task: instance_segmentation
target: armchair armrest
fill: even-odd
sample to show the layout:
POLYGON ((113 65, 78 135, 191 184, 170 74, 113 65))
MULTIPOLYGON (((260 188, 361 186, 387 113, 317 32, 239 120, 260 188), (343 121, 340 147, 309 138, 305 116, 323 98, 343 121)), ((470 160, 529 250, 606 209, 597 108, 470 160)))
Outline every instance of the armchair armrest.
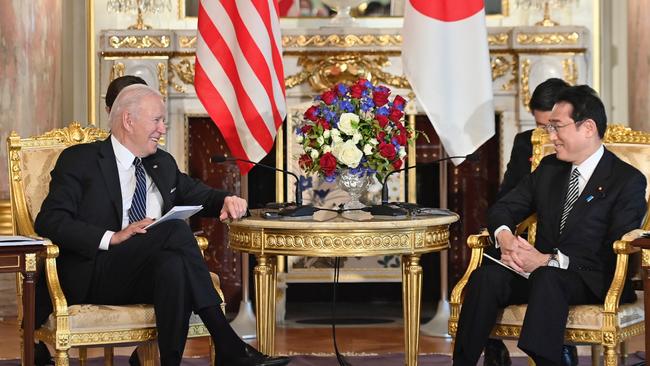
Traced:
POLYGON ((470 235, 467 240, 468 247, 471 248, 471 257, 467 268, 465 272, 453 289, 451 293, 450 304, 452 304, 452 314, 454 306, 455 305, 459 306, 462 300, 464 289, 472 272, 482 263, 482 256, 484 249, 491 245, 488 231, 484 229, 480 234, 470 235))
POLYGON ((621 240, 618 240, 613 243, 613 249, 616 255, 616 266, 613 279, 605 298, 604 311, 606 315, 610 314, 614 317, 618 309, 628 270, 629 259, 629 255, 639 251, 640 249, 632 245, 632 242, 639 237, 643 231, 639 230, 633 230, 623 236, 621 240))

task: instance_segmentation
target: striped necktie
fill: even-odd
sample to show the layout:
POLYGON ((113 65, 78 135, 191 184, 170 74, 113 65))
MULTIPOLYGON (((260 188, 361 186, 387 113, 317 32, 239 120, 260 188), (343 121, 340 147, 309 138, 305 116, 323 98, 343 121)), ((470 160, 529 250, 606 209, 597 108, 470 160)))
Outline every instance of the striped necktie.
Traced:
POLYGON ((578 180, 580 173, 577 168, 574 168, 570 176, 569 184, 564 205, 560 225, 560 233, 562 233, 568 216, 571 210, 579 195, 579 189, 578 180))
POLYGON ((146 180, 145 171, 141 159, 137 157, 134 160, 133 164, 135 168, 136 186, 129 212, 129 224, 144 219, 146 215, 146 180))

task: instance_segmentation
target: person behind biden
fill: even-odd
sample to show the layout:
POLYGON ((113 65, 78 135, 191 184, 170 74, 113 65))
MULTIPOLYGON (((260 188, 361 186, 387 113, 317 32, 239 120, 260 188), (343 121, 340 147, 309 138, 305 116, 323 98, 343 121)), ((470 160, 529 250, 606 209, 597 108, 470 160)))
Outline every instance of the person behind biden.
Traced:
POLYGON ((231 328, 219 306, 222 301, 215 290, 194 236, 187 223, 181 220, 169 220, 147 229, 149 225, 176 205, 204 205, 199 215, 217 217, 221 220, 241 218, 247 211, 247 203, 242 198, 214 189, 180 172, 174 159, 170 154, 158 148, 158 141, 166 133, 166 107, 159 92, 149 86, 137 84, 126 87, 119 94, 110 111, 111 135, 107 140, 72 146, 62 152, 51 174, 50 190, 35 221, 37 234, 49 238, 61 248, 57 261, 61 285, 70 304, 86 303, 116 305, 144 303, 153 304, 155 314, 161 365, 180 365, 187 335, 191 311, 198 314, 209 331, 217 350, 217 366, 257 365, 280 366, 291 361, 285 357, 272 357, 262 354, 242 341, 231 328))
MULTIPOLYGON (((501 260, 518 271, 531 273, 528 279, 502 266, 480 266, 470 276, 460 315, 453 355, 453 365, 476 365, 497 318, 498 310, 512 304, 528 304, 517 346, 532 358, 538 366, 560 365, 569 305, 603 303, 615 270, 615 255, 612 248, 613 242, 629 231, 638 228, 646 211, 646 180, 643 174, 605 148, 602 142, 607 126, 605 108, 594 90, 585 85, 565 88, 558 96, 546 128, 557 153, 545 157, 535 171, 528 175, 512 190, 494 204, 488 212, 488 228, 495 243, 501 250, 501 260), (516 225, 535 212, 538 218, 535 247, 524 239, 513 234, 516 225)), ((628 282, 621 297, 623 302, 633 301, 635 296, 628 282)))

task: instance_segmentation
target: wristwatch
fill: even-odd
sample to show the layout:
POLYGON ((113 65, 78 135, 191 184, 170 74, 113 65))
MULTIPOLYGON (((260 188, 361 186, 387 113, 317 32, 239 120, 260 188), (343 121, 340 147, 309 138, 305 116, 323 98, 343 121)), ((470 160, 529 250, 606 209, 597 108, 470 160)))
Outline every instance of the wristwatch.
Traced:
POLYGON ((551 253, 546 265, 552 267, 560 268, 560 264, 558 258, 558 250, 559 249, 555 248, 553 249, 553 253, 551 253))

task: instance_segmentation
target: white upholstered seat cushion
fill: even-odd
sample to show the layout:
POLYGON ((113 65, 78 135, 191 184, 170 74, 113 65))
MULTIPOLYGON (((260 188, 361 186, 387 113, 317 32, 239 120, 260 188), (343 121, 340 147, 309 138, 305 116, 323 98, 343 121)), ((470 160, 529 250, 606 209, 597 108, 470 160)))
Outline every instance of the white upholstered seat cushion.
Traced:
MULTIPOLYGON (((81 305, 73 305, 68 307, 70 330, 74 332, 81 331, 86 332, 151 328, 155 327, 155 316, 153 306, 142 304, 114 306, 116 305, 97 305, 83 304, 81 305)), ((197 314, 192 313, 190 320, 190 325, 199 325, 203 323, 197 314)), ((51 314, 44 327, 50 330, 54 330, 54 318, 51 314)))
MULTIPOLYGON (((579 305, 570 307, 567 323, 567 329, 601 329, 603 325, 603 305, 579 305)), ((644 321, 644 312, 643 293, 637 294, 637 301, 629 304, 624 304, 620 306, 617 318, 617 323, 620 328, 639 323, 644 321)), ((497 315, 497 325, 522 325, 526 310, 526 304, 522 305, 512 305, 507 307, 497 315)))

